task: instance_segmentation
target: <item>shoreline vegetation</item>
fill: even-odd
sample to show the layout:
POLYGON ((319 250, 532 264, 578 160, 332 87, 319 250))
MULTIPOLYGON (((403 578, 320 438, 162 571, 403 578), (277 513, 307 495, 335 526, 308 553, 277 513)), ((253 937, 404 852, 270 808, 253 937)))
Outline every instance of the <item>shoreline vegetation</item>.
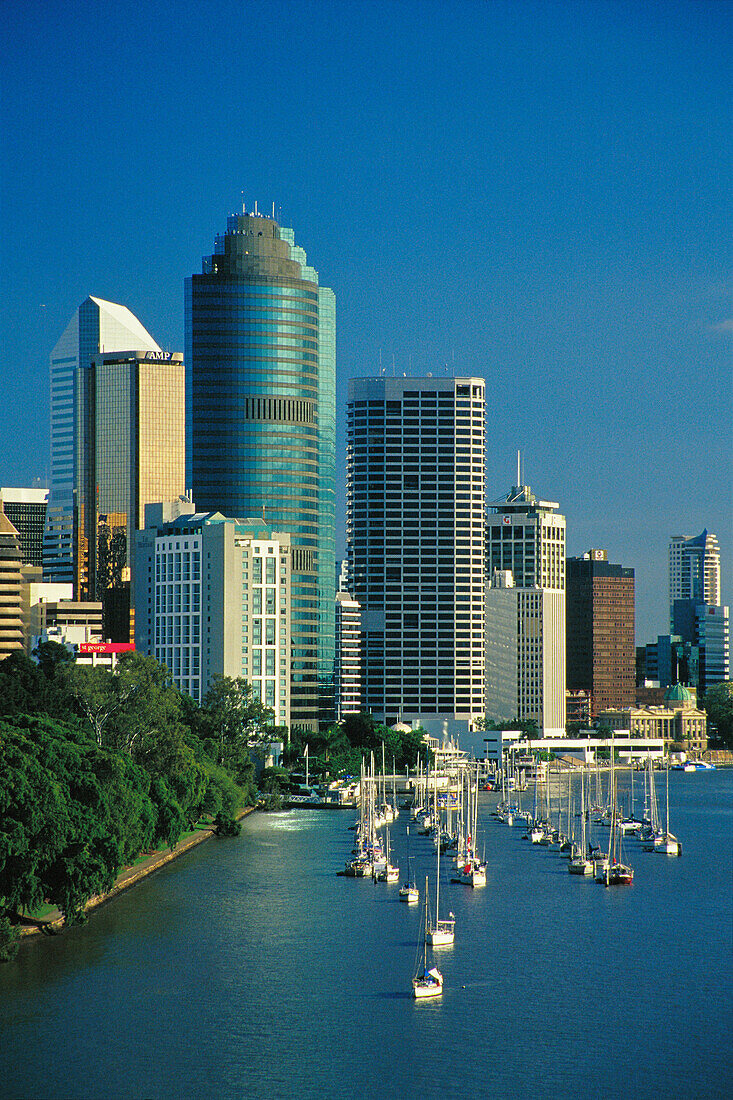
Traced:
MULTIPOLYGON (((215 677, 200 706, 173 685, 168 669, 156 659, 133 651, 122 655, 115 671, 100 667, 80 667, 64 646, 49 642, 38 646, 35 663, 19 651, 0 662, 0 962, 11 960, 26 929, 55 932, 86 920, 86 913, 214 833, 221 837, 238 835, 240 818, 259 803, 276 809, 291 784, 289 767, 264 768, 257 782, 253 757, 266 756, 272 743, 285 742, 284 763, 292 768, 304 757, 305 736, 272 725, 273 714, 253 696, 252 687, 242 678, 215 677)), ((313 779, 359 771, 363 754, 384 746, 394 765, 404 769, 424 748, 423 731, 396 732, 363 715, 352 715, 338 726, 307 734, 313 779)))
MULTIPOLYGON (((142 881, 158 870, 216 835, 216 828, 212 822, 185 834, 172 849, 159 849, 141 854, 133 863, 122 870, 111 889, 105 893, 91 897, 84 906, 85 915, 103 906, 142 881)), ((42 917, 21 913, 18 929, 21 938, 36 935, 54 935, 62 930, 65 923, 63 913, 57 909, 49 910, 47 906, 42 910, 42 917)), ((235 820, 239 822, 254 811, 256 807, 246 807, 236 815, 235 820)))

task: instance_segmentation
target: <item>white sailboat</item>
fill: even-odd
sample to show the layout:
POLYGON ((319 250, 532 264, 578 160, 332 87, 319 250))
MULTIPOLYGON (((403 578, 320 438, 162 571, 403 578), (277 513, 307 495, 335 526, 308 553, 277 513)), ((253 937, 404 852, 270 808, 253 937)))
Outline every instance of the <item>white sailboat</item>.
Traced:
POLYGON ((428 882, 426 876, 425 891, 425 904, 424 917, 421 923, 421 930, 423 934, 423 941, 422 964, 416 975, 412 978, 413 994, 414 999, 422 999, 435 997, 441 995, 443 990, 443 975, 435 966, 429 966, 428 943, 428 926, 429 922, 428 903, 428 882))
POLYGON ((441 920, 439 914, 440 850, 440 845, 438 845, 437 856, 436 895, 436 917, 434 923, 428 919, 426 934, 428 942, 433 946, 448 946, 454 944, 454 937, 455 919, 453 913, 449 913, 449 917, 441 920))
POLYGON ((681 846, 676 836, 669 831, 669 761, 667 758, 666 779, 666 822, 664 832, 659 834, 654 837, 654 851, 663 854, 674 856, 681 856, 681 846))
POLYGON ((407 843, 408 847, 407 858, 407 867, 408 869, 406 882, 400 887, 399 894, 400 901, 403 901, 409 904, 417 903, 419 899, 419 892, 411 873, 411 867, 409 845, 409 825, 407 828, 407 843))
POLYGON ((568 869, 570 874, 582 876, 592 876, 594 872, 594 866, 593 861, 587 858, 586 835, 586 817, 585 798, 584 769, 581 773, 581 847, 579 855, 571 859, 568 865, 568 869))

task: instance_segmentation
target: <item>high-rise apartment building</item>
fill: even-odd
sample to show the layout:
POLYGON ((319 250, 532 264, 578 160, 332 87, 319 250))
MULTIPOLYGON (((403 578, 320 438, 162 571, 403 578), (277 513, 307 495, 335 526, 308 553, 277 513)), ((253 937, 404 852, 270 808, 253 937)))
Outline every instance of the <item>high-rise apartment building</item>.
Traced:
POLYGON ((361 616, 359 604, 347 591, 341 590, 336 593, 334 682, 336 707, 336 720, 340 721, 348 713, 358 713, 361 709, 361 661, 360 648, 361 616))
POLYGON ((418 720, 431 732, 439 732, 445 723, 457 730, 484 713, 484 578, 483 533, 485 465, 485 381, 480 378, 378 378, 356 379, 349 382, 347 466, 347 535, 350 589, 362 610, 362 708, 388 722, 418 720))
POLYGON ((36 488, 0 487, 0 498, 6 515, 18 533, 23 564, 42 567, 43 563, 43 536, 45 524, 48 496, 48 489, 36 488))
POLYGON ((696 537, 672 536, 669 548, 669 578, 670 624, 673 633, 680 633, 675 630, 673 609, 675 601, 690 601, 694 604, 707 604, 719 606, 721 601, 720 578, 720 555, 717 537, 706 530, 696 537))
POLYGON ((608 562, 606 550, 592 549, 581 557, 567 558, 566 587, 567 686, 572 691, 584 689, 591 693, 591 713, 594 718, 603 710, 613 707, 633 706, 635 701, 635 570, 608 562))
POLYGON ((697 688, 702 694, 711 685, 728 679, 730 672, 729 647, 729 608, 721 606, 720 557, 717 537, 706 530, 694 538, 676 536, 671 539, 669 553, 670 618, 672 633, 698 652, 698 673, 697 688))
POLYGON ((161 352, 160 348, 136 317, 126 307, 90 296, 79 306, 50 355, 51 411, 51 476, 43 548, 44 579, 48 581, 73 583, 78 589, 78 548, 76 542, 77 522, 75 517, 76 463, 78 442, 77 385, 79 368, 90 368, 94 354, 102 352, 135 349, 161 352))
POLYGON ((136 609, 136 647, 166 664, 176 685, 200 703, 215 676, 241 677, 251 683, 256 697, 274 712, 274 725, 290 726, 292 551, 289 534, 277 533, 260 520, 227 518, 219 513, 197 513, 195 506, 182 502, 149 506, 146 510, 146 528, 136 534, 133 590, 136 609))
POLYGON ((486 593, 486 716, 496 721, 532 720, 545 736, 565 736, 566 699, 565 517, 557 512, 559 503, 537 499, 529 486, 514 486, 506 497, 493 503, 486 527, 486 551, 488 586, 486 593))
POLYGON ((129 350, 95 354, 90 364, 79 368, 77 382, 76 516, 77 520, 77 599, 103 601, 105 637, 117 642, 128 642, 134 634, 130 602, 130 578, 134 532, 143 526, 145 505, 174 498, 184 492, 185 466, 185 379, 182 355, 173 352, 129 350))
POLYGON ((295 242, 292 230, 281 228, 273 218, 262 216, 256 211, 228 217, 226 233, 215 240, 214 254, 203 259, 203 271, 188 278, 185 285, 187 484, 199 508, 235 516, 262 516, 270 527, 290 533, 293 547, 293 591, 291 711, 293 726, 305 730, 318 728, 319 719, 333 719, 335 506, 335 296, 329 288, 319 286, 318 275, 295 242))

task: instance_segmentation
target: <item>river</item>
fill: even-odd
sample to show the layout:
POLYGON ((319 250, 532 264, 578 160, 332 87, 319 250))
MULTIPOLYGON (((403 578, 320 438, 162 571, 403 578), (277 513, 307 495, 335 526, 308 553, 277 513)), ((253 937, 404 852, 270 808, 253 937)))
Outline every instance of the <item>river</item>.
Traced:
MULTIPOLYGON (((86 925, 54 938, 25 942, 16 961, 0 968, 0 1097, 210 1097, 325 1098, 402 1096, 524 1098, 692 1098, 729 1096, 733 1025, 731 998, 733 971, 733 771, 670 775, 671 826, 684 843, 682 859, 642 852, 639 842, 628 841, 625 853, 636 872, 633 886, 609 888, 567 874, 567 862, 555 851, 528 844, 520 827, 510 828, 490 816, 497 796, 481 795, 480 834, 489 864, 486 888, 441 884, 441 896, 456 915, 456 944, 439 955, 446 985, 442 998, 416 1004, 410 995, 421 907, 399 903, 396 887, 337 876, 352 848, 349 811, 299 811, 247 817, 239 839, 209 841, 92 915, 86 925)), ((434 852, 428 838, 411 838, 415 875, 421 887, 428 871, 434 888, 434 852)), ((405 810, 392 830, 393 857, 405 868, 405 810)))

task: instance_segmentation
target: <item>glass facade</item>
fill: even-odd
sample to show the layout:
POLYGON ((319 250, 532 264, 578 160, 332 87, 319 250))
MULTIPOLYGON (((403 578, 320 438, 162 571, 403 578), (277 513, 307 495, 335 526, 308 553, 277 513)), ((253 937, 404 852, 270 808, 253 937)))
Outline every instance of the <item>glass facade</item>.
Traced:
POLYGON ((318 276, 294 241, 293 230, 281 229, 273 219, 245 213, 228 218, 227 233, 216 238, 214 254, 203 261, 203 273, 185 280, 187 484, 198 508, 243 518, 258 517, 292 537, 291 719, 294 726, 308 729, 333 718, 333 669, 334 647, 333 566, 335 551, 335 304, 334 292, 318 286, 318 276))

